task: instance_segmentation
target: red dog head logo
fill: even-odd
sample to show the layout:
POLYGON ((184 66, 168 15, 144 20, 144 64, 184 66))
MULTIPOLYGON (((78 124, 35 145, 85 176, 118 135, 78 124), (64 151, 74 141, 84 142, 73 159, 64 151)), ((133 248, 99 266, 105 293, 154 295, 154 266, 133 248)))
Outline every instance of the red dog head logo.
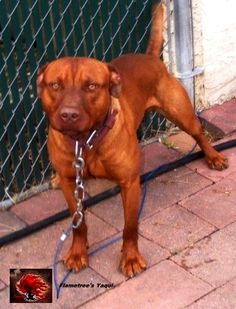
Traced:
POLYGON ((27 274, 23 276, 22 276, 20 280, 16 283, 16 288, 19 293, 25 295, 25 300, 30 302, 31 301, 36 301, 44 298, 48 290, 48 285, 39 275, 33 274, 27 274))

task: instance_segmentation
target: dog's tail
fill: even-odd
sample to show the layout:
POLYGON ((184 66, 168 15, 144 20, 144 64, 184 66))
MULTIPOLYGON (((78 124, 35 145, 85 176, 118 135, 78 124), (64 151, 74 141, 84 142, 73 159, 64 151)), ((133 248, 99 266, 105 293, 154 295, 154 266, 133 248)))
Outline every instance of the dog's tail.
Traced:
POLYGON ((149 40, 148 45, 146 52, 146 54, 153 55, 159 57, 162 48, 163 42, 163 21, 164 9, 162 3, 158 3, 160 4, 155 4, 152 9, 152 22, 149 40))

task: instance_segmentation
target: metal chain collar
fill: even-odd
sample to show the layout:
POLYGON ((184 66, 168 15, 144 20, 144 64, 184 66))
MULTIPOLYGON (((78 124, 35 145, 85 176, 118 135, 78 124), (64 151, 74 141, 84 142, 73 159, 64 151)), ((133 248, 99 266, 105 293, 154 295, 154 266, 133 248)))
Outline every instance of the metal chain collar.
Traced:
POLYGON ((96 136, 97 130, 94 130, 90 135, 84 144, 80 144, 79 140, 76 140, 75 147, 75 160, 73 163, 74 167, 75 165, 76 175, 75 188, 74 195, 76 202, 77 208, 73 216, 72 221, 72 226, 74 229, 78 228, 81 224, 83 220, 84 215, 84 211, 83 202, 85 195, 84 183, 83 178, 83 172, 85 164, 85 161, 83 157, 83 149, 84 147, 90 151, 93 147, 92 139, 96 136))
POLYGON ((75 188, 74 195, 76 201, 77 209, 73 215, 72 222, 72 227, 75 229, 79 227, 83 221, 84 215, 83 201, 85 196, 85 192, 83 178, 83 173, 85 162, 83 156, 83 148, 90 150, 94 147, 94 143, 97 143, 96 138, 103 137, 113 126, 115 122, 115 117, 118 111, 114 110, 112 113, 110 109, 105 123, 102 128, 93 130, 89 136, 86 141, 81 142, 78 140, 76 140, 75 145, 75 160, 74 164, 76 172, 76 184, 75 188), (100 137, 99 135, 100 132, 100 137))
POLYGON ((74 164, 76 172, 76 184, 74 193, 75 201, 76 199, 77 208, 73 216, 72 221, 72 226, 74 229, 78 228, 81 224, 83 220, 84 215, 83 212, 83 202, 85 194, 83 178, 83 171, 85 164, 85 162, 83 156, 83 148, 80 146, 78 141, 76 141, 75 148, 75 160, 74 164))

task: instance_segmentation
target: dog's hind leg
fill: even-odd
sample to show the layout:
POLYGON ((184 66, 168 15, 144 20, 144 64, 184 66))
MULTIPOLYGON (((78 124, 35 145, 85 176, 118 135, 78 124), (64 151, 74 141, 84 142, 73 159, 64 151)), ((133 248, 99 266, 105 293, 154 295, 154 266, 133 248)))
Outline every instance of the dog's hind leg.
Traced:
POLYGON ((183 130, 194 138, 197 142, 205 154, 207 163, 208 163, 209 167, 213 169, 222 170, 228 167, 228 161, 223 155, 218 152, 211 146, 203 132, 203 129, 199 121, 196 116, 188 95, 186 91, 182 85, 172 76, 168 74, 159 81, 157 88, 157 94, 158 108, 163 115, 172 122, 176 124, 179 128, 183 130))

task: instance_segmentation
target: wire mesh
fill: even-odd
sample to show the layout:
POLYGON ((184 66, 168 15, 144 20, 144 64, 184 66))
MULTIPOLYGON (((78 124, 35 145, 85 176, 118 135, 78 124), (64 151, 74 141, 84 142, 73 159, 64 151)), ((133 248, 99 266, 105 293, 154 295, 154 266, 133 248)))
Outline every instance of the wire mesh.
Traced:
MULTIPOLYGON (((0 0, 0 202, 7 199, 15 200, 15 196, 35 186, 42 185, 51 173, 51 169, 46 149, 47 129, 47 122, 36 94, 36 81, 38 69, 44 64, 56 58, 66 56, 88 56, 107 61, 122 54, 129 52, 145 52, 151 20, 151 7, 154 1, 120 0, 105 1, 77 0, 52 1, 34 0, 0 0)), ((146 116, 138 132, 138 136, 142 140, 154 135, 163 128, 164 120, 154 112, 146 116)))

